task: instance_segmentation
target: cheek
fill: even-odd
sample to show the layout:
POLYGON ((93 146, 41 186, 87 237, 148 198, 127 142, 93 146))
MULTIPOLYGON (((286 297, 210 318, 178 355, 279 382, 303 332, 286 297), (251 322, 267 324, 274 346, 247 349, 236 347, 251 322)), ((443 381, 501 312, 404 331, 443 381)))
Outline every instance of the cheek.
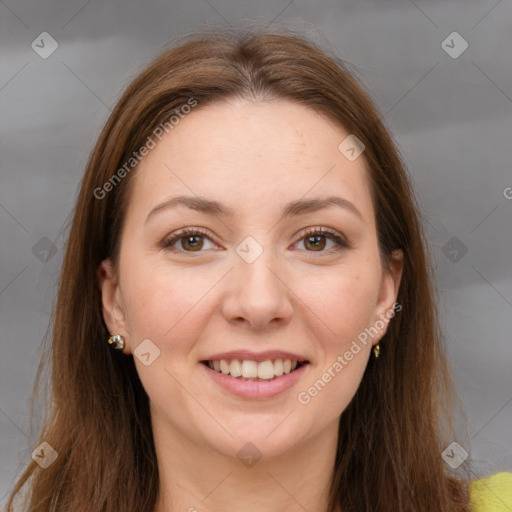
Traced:
POLYGON ((322 353, 319 364, 297 398, 300 404, 307 404, 309 414, 321 416, 326 423, 337 420, 340 414, 345 410, 357 391, 366 367, 371 346, 369 338, 363 341, 358 338, 370 324, 377 299, 377 277, 369 272, 365 273, 353 270, 330 274, 329 278, 321 280, 308 280, 308 286, 301 293, 309 290, 308 300, 304 303, 314 314, 309 316, 311 332, 315 329, 318 346, 322 353))
POLYGON ((202 301, 213 287, 218 278, 211 274, 199 276, 196 269, 193 279, 186 269, 175 269, 171 272, 169 267, 158 265, 144 265, 133 260, 127 261, 123 292, 125 300, 128 330, 135 344, 148 337, 158 345, 172 351, 173 347, 180 348, 185 340, 193 338, 193 333, 198 329, 197 320, 197 312, 202 301), (189 320, 194 317, 193 323, 189 320))
POLYGON ((314 314, 313 318, 325 329, 326 339, 339 347, 348 342, 362 330, 368 326, 374 312, 378 295, 378 278, 373 272, 360 270, 365 266, 358 268, 345 268, 337 272, 331 270, 322 277, 317 276, 306 279, 301 287, 300 296, 305 298, 304 303, 314 314))

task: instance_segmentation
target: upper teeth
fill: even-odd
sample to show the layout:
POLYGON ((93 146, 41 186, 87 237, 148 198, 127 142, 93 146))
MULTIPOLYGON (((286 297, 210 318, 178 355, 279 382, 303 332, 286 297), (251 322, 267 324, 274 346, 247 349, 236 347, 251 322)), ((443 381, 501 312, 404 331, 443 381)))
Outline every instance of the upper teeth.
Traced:
POLYGON ((234 377, 253 378, 257 378, 270 380, 277 376, 289 373, 297 367, 298 362, 287 359, 266 360, 261 362, 250 360, 240 360, 236 359, 230 360, 221 359, 221 360, 208 361, 209 367, 224 374, 229 374, 234 377))

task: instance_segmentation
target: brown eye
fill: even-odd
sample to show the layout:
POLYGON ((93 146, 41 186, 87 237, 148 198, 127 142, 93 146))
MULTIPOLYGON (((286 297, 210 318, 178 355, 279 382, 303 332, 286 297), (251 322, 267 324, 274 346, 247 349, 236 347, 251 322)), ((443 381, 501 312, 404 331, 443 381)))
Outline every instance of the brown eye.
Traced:
POLYGON ((184 237, 180 239, 182 242, 182 247, 187 250, 189 249, 193 251, 200 250, 203 246, 203 242, 201 239, 201 235, 194 235, 190 236, 184 237), (199 241, 197 240, 200 239, 199 241))
POLYGON ((326 244, 325 235, 312 235, 314 236, 309 236, 305 238, 305 245, 308 249, 308 244, 312 249, 313 251, 322 250, 325 248, 326 244))

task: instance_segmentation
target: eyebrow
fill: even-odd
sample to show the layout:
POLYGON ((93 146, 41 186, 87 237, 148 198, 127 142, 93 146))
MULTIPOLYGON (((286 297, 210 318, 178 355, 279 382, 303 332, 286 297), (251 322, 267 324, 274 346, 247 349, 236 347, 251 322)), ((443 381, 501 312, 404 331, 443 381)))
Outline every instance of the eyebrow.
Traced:
MULTIPOLYGON (((217 215, 233 217, 236 213, 234 209, 217 201, 198 196, 177 196, 163 202, 154 207, 149 213, 145 221, 146 224, 149 219, 157 213, 180 205, 185 206, 193 210, 212 215, 217 215)), ((364 217, 354 204, 348 200, 337 196, 330 196, 326 198, 316 198, 304 200, 296 200, 288 203, 283 210, 282 219, 288 217, 301 215, 318 211, 333 206, 337 206, 351 212, 364 222, 364 217)))

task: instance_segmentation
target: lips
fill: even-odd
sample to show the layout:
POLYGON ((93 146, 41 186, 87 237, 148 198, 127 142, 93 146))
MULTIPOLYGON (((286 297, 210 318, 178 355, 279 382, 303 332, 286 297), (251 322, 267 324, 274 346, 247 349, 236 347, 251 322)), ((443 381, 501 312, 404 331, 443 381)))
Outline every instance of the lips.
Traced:
POLYGON ((200 362, 202 367, 206 368, 206 373, 218 384, 229 392, 244 398, 261 400, 270 398, 279 394, 295 384, 302 376, 309 366, 310 361, 305 356, 287 351, 273 350, 258 352, 254 352, 247 350, 236 350, 209 355, 200 362))
MULTIPOLYGON (((255 400, 266 400, 277 396, 296 386, 299 380, 303 379, 305 374, 309 371, 310 364, 305 362, 298 366, 298 362, 296 369, 278 376, 274 375, 269 379, 270 375, 267 374, 265 379, 258 378, 252 378, 234 377, 229 373, 225 373, 217 371, 204 362, 199 365, 210 379, 230 394, 244 399, 255 400)), ((258 364, 265 364, 265 362, 259 362, 258 364)), ((257 361, 252 361, 255 365, 257 361)))

